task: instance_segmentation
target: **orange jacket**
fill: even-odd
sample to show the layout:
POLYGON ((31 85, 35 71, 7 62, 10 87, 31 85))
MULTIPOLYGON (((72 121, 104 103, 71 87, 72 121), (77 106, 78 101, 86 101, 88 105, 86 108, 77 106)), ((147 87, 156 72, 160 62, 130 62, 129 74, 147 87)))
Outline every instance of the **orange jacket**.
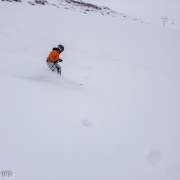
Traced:
POLYGON ((60 59, 59 49, 57 48, 53 48, 53 50, 52 50, 47 58, 47 60, 48 60, 54 63, 56 61, 60 59))

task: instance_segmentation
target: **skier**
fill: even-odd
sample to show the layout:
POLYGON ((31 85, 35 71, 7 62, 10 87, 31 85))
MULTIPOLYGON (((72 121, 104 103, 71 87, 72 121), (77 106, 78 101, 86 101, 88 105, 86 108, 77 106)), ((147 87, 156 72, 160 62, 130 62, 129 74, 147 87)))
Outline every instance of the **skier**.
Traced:
POLYGON ((56 48, 54 47, 47 58, 46 61, 47 64, 50 69, 50 70, 54 72, 56 69, 57 71, 57 73, 61 74, 61 67, 58 63, 58 62, 62 62, 64 60, 60 59, 60 52, 61 54, 64 50, 64 47, 62 45, 58 45, 58 47, 56 48))

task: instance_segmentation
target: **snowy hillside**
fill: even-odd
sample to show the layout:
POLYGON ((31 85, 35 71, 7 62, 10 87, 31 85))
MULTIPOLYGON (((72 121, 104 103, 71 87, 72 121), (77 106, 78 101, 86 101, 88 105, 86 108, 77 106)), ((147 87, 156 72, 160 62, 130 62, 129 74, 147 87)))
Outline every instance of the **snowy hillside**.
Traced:
POLYGON ((55 8, 68 10, 73 11, 78 11, 85 14, 91 13, 95 14, 94 13, 112 17, 121 16, 124 18, 130 18, 134 21, 139 21, 143 24, 143 20, 134 17, 130 17, 125 14, 112 10, 108 7, 104 6, 100 6, 79 0, 50 0, 52 1, 44 0, 4 0, 2 1, 10 2, 14 2, 14 1, 18 3, 25 3, 34 6, 42 5, 43 6, 52 6, 55 8))
POLYGON ((126 14, 131 17, 135 17, 132 19, 143 19, 144 22, 157 25, 162 27, 163 25, 163 21, 162 17, 166 17, 165 27, 176 29, 180 30, 180 1, 178 0, 110 0, 97 0, 83 0, 83 2, 90 2, 95 4, 101 6, 102 4, 111 8, 112 9, 122 13, 126 14))
POLYGON ((0 76, 1 87, 0 92, 0 145, 0 171, 11 170, 17 180, 40 180, 44 179, 65 180, 180 180, 180 93, 180 32, 172 29, 167 29, 152 25, 134 21, 130 18, 125 18, 120 15, 113 17, 109 14, 103 15, 99 13, 88 11, 86 15, 77 8, 72 11, 61 7, 57 8, 51 5, 31 5, 26 2, 14 2, 0 1, 0 55, 1 59, 0 76), (61 55, 62 76, 47 70, 46 59, 52 48, 59 44, 64 45, 65 50, 61 55))

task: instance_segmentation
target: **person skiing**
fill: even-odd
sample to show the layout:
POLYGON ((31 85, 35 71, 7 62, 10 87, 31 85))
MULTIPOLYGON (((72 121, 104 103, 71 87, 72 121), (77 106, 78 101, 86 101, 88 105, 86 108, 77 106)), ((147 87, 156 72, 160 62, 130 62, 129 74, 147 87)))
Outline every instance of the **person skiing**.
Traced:
POLYGON ((62 45, 58 45, 57 49, 56 47, 53 48, 46 60, 46 63, 50 69, 50 70, 54 72, 56 69, 57 71, 57 73, 61 74, 61 67, 58 63, 58 62, 62 62, 64 60, 60 59, 60 52, 61 54, 64 50, 64 47, 62 45))

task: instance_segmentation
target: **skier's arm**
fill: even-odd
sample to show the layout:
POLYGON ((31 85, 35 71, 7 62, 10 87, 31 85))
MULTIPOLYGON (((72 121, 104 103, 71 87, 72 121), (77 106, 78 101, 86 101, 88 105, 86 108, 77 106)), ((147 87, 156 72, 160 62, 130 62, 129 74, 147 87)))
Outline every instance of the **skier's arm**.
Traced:
POLYGON ((60 54, 58 52, 56 55, 55 63, 54 61, 55 64, 62 61, 60 59, 60 54))
POLYGON ((57 52, 56 54, 55 61, 59 60, 60 58, 60 54, 57 52))
POLYGON ((57 63, 58 62, 60 58, 59 57, 59 53, 57 52, 55 53, 54 54, 54 63, 57 63))

